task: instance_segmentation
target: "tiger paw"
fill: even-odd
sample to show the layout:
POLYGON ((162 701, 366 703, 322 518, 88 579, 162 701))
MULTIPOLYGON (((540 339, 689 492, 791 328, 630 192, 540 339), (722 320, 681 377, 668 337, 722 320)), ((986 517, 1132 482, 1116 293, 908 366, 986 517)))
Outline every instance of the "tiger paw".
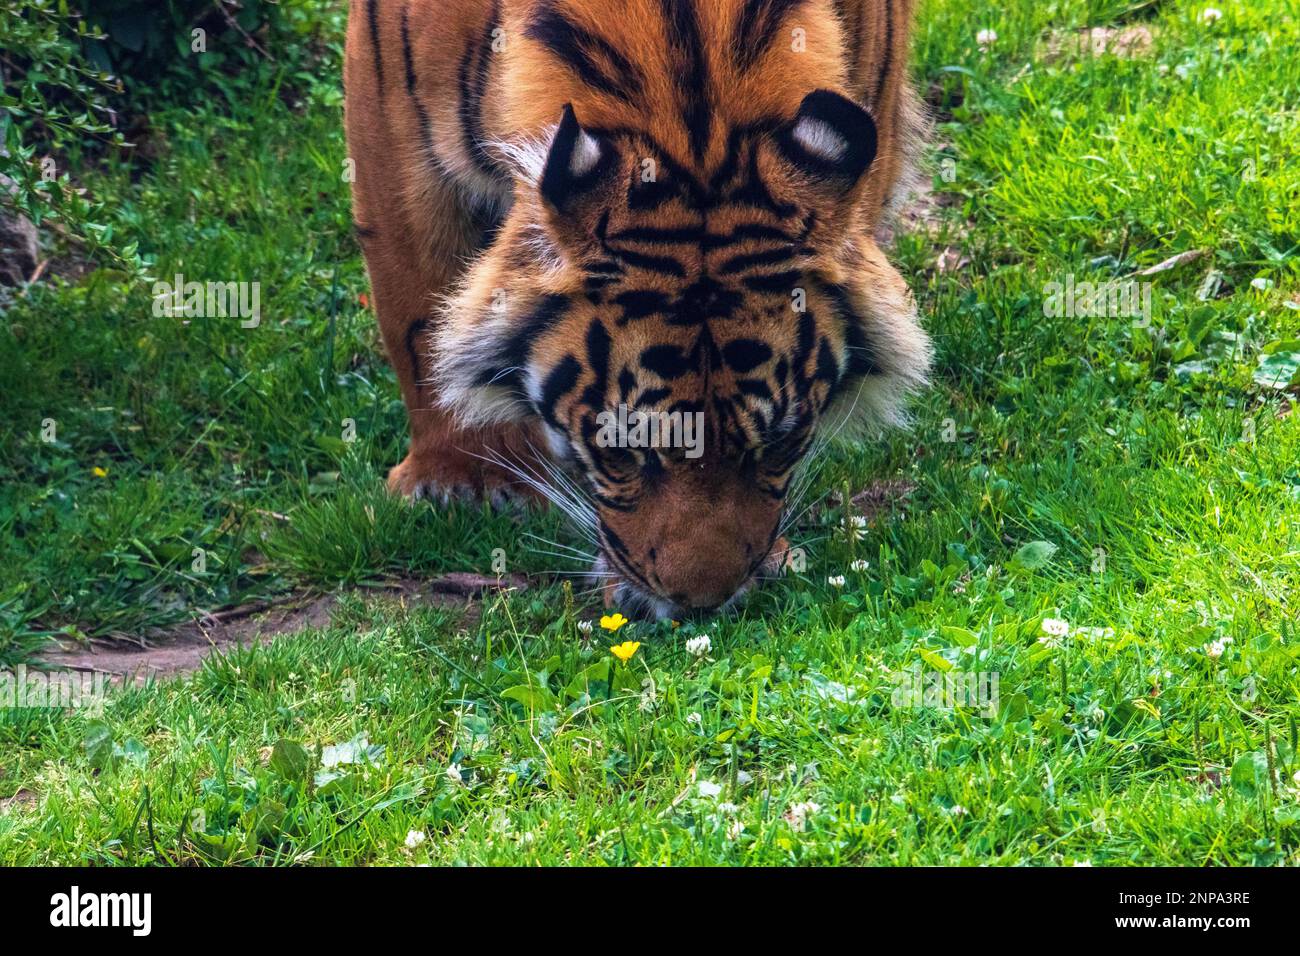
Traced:
POLYGON ((488 443, 481 443, 477 448, 444 448, 434 451, 411 451, 402 462, 390 470, 386 484, 390 492, 412 500, 424 499, 444 507, 456 502, 467 503, 486 501, 496 510, 521 510, 530 504, 542 503, 546 500, 532 488, 526 479, 526 462, 516 461, 502 449, 488 443))

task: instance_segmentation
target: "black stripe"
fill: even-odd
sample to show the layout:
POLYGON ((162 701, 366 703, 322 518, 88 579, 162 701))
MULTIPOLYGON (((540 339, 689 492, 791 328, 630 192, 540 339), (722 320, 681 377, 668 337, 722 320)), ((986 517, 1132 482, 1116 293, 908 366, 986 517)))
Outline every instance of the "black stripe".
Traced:
POLYGON ((612 301, 624 310, 619 322, 620 326, 630 320, 640 319, 653 315, 667 313, 672 307, 668 296, 656 290, 644 289, 632 289, 618 293, 612 301))
POLYGON ((609 42, 572 22, 551 6, 543 6, 526 29, 526 36, 539 42, 578 73, 588 85, 631 104, 641 91, 642 83, 639 71, 609 42), (605 60, 613 73, 597 60, 597 55, 605 60))
POLYGON ((822 288, 831 299, 845 327, 845 347, 849 352, 849 360, 846 372, 847 376, 872 375, 882 374, 884 370, 879 362, 877 350, 870 341, 866 329, 866 322, 853 306, 847 290, 843 286, 833 283, 827 283, 822 288))
POLYGON ((593 319, 589 325, 586 340, 588 367, 595 377, 591 388, 597 398, 590 404, 597 405, 603 401, 607 387, 611 352, 611 338, 600 319, 593 319))
POLYGON ((406 88, 408 95, 414 96, 416 79, 409 33, 409 4, 403 6, 401 18, 401 38, 405 71, 406 88))
POLYGON ((711 134, 712 112, 709 100, 709 70, 693 2, 689 0, 661 0, 664 14, 670 25, 669 41, 681 61, 675 75, 692 154, 698 159, 702 158, 707 150, 711 134))
POLYGON ((893 57, 894 23, 893 14, 893 0, 888 0, 885 4, 885 50, 872 99, 874 110, 877 116, 881 115, 879 108, 880 101, 888 75, 892 67, 893 57))
POLYGON ((791 293, 799 284, 802 278, 802 273, 793 270, 784 272, 766 275, 747 276, 743 281, 744 286, 751 291, 762 292, 782 292, 791 293))
POLYGON ((738 273, 755 266, 782 264, 793 258, 791 248, 785 247, 754 253, 736 255, 724 261, 718 268, 717 272, 722 275, 738 273))
POLYGON ((853 90, 855 95, 861 95, 858 86, 858 73, 860 66, 862 43, 862 4, 853 0, 835 0, 835 9, 842 26, 848 30, 847 40, 849 89, 853 90))
POLYGON ((377 14, 377 0, 367 0, 367 8, 366 12, 371 40, 375 69, 381 99, 384 93, 384 80, 383 63, 380 42, 379 26, 377 14))
POLYGON ((772 358, 773 353, 771 347, 761 340, 744 338, 737 338, 722 346, 721 353, 723 360, 729 368, 738 373, 745 374, 766 363, 772 358))
POLYGON ((532 349, 538 337, 555 326, 568 310, 568 297, 553 294, 544 297, 532 312, 513 333, 490 366, 481 370, 477 378, 477 384, 482 385, 494 384, 509 387, 522 388, 522 369, 529 361, 532 349))
POLYGON ((653 408, 671 396, 671 389, 667 388, 652 388, 645 391, 638 395, 635 404, 635 408, 653 408))
POLYGON ((605 250, 631 266, 644 269, 648 271, 680 277, 684 277, 686 273, 684 268, 678 260, 665 256, 652 256, 627 250, 609 247, 605 250))
MULTIPOLYGON (((635 498, 630 503, 626 497, 618 497, 606 495, 598 490, 592 490, 592 497, 600 504, 610 510, 614 510, 626 513, 634 510, 635 498)), ((605 474, 604 470, 597 464, 596 468, 605 474)), ((594 456, 592 461, 599 461, 594 456)))
MULTIPOLYGON (((602 525, 602 537, 607 547, 606 554, 619 570, 639 584, 648 592, 652 594, 658 593, 632 564, 630 553, 626 546, 613 531, 602 525)), ((619 505, 618 510, 632 510, 628 507, 619 505)))
POLYGON ((626 229, 608 236, 609 240, 633 241, 668 244, 695 243, 704 241, 703 227, 693 226, 674 228, 638 227, 626 229))
POLYGON ((491 53, 492 30, 496 27, 499 14, 499 4, 495 2, 478 40, 470 39, 462 55, 458 76, 459 109, 458 116, 463 148, 480 172, 491 178, 499 178, 501 173, 483 147, 482 104, 488 77, 488 58, 491 53))
POLYGON ((415 381, 419 384, 424 381, 424 377, 415 344, 415 337, 426 330, 429 323, 427 319, 421 319, 412 323, 407 329, 404 340, 405 348, 412 366, 415 381))
POLYGON ((640 365, 666 380, 673 380, 697 370, 698 367, 691 357, 683 353, 678 346, 670 344, 657 344, 644 349, 639 356, 640 365))
POLYGON ((707 234, 702 237, 701 243, 706 250, 720 248, 749 240, 764 239, 794 243, 797 238, 776 227, 759 224, 746 224, 737 227, 727 234, 707 234))
POLYGON ((554 407, 560 398, 574 388, 582 370, 580 363, 571 355, 566 355, 561 361, 547 376, 543 383, 537 409, 543 418, 557 428, 564 428, 554 415, 554 407))
POLYGON ((403 6, 400 28, 405 76, 406 91, 416 113, 423 148, 432 159, 434 151, 431 123, 427 110, 415 95, 417 80, 409 32, 409 4, 403 6))
POLYGON ((734 53, 737 64, 742 71, 750 68, 758 61, 771 45, 779 28, 788 12, 795 7, 802 4, 803 0, 746 0, 737 19, 734 35, 734 53))

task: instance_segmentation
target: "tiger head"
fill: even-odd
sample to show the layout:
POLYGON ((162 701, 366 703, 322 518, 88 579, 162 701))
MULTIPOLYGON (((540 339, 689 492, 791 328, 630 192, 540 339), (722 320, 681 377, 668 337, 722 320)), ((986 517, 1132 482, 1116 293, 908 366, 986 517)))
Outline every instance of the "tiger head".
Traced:
POLYGON ((795 472, 819 437, 898 421, 902 397, 923 380, 930 350, 905 284, 870 238, 874 216, 864 203, 879 145, 873 115, 838 90, 803 91, 790 109, 734 122, 705 150, 665 142, 641 123, 614 120, 598 106, 569 101, 540 140, 501 146, 517 172, 514 200, 497 233, 447 306, 435 340, 436 376, 443 402, 469 424, 530 420, 546 435, 550 455, 576 477, 553 476, 552 498, 591 528, 602 571, 661 617, 721 607, 748 588, 772 555, 795 472))

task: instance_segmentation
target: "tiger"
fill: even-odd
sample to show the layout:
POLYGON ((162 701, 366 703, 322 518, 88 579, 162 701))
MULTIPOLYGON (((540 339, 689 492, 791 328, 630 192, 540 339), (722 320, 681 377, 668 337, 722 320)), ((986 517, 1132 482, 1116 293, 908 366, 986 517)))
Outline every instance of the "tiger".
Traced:
POLYGON ((354 0, 349 14, 344 73, 346 131, 356 235, 366 263, 379 329, 409 416, 410 450, 387 476, 392 492, 414 498, 487 500, 496 506, 544 495, 575 519, 593 546, 591 573, 604 583, 607 601, 672 619, 730 608, 781 560, 792 485, 814 449, 834 434, 867 437, 906 423, 908 398, 926 383, 932 350, 908 286, 874 239, 906 183, 927 121, 906 72, 914 0, 354 0), (598 420, 618 407, 654 414, 695 416, 703 425, 698 449, 608 440, 598 420))

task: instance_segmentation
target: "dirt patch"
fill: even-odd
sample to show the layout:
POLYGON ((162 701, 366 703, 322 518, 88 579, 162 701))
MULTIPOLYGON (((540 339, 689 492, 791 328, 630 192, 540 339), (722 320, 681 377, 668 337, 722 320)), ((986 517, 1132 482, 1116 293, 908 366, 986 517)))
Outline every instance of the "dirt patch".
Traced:
POLYGON ((874 523, 882 516, 894 510, 908 498, 916 488, 916 483, 906 479, 878 480, 852 495, 850 500, 855 513, 864 516, 869 523, 874 523))
POLYGON ((36 805, 39 796, 31 790, 20 789, 13 796, 0 798, 0 814, 13 810, 20 810, 36 805))
MULTIPOLYGON (((277 637, 329 625, 339 601, 339 594, 318 594, 302 593, 274 602, 264 602, 206 614, 169 630, 153 633, 138 645, 96 641, 85 644, 67 642, 38 656, 38 660, 51 668, 103 674, 114 684, 171 678, 195 671, 209 654, 233 647, 268 643, 277 637)), ((362 589, 367 594, 391 596, 416 603, 460 605, 483 592, 500 588, 527 589, 527 581, 517 574, 499 578, 465 573, 454 573, 431 579, 398 579, 389 584, 362 589)))
MULTIPOLYGON (((877 243, 883 246, 891 246, 899 235, 907 233, 920 233, 936 240, 947 231, 964 232, 963 224, 954 221, 953 209, 961 204, 964 199, 959 194, 935 191, 929 178, 922 178, 907 192, 896 212, 877 228, 875 236, 877 243)), ((922 177, 927 175, 923 170, 922 177)))
MULTIPOLYGON (((881 518, 886 517, 899 508, 911 495, 917 487, 916 483, 908 479, 880 479, 851 495, 850 499, 853 515, 864 517, 869 525, 875 525, 881 518)), ((813 510, 818 513, 824 508, 839 508, 842 503, 842 494, 832 491, 827 497, 823 505, 813 510)))

